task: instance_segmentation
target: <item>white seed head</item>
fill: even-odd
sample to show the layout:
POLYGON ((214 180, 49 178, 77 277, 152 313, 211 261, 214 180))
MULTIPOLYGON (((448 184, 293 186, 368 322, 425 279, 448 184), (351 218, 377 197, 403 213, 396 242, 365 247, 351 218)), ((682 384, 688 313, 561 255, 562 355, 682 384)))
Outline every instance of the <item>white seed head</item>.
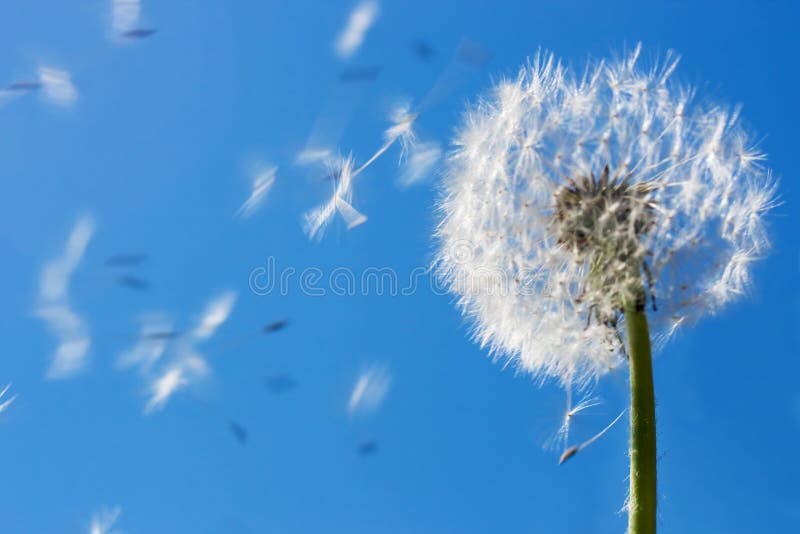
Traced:
POLYGON ((596 378, 623 362, 624 307, 659 303, 649 317, 656 336, 669 336, 678 326, 720 308, 747 290, 752 262, 768 248, 763 216, 775 203, 775 183, 739 122, 737 110, 693 104, 693 91, 671 81, 678 60, 669 53, 662 65, 647 69, 639 66, 640 46, 620 60, 590 64, 580 76, 548 54, 540 53, 513 80, 500 81, 487 97, 468 110, 449 160, 440 203, 441 220, 438 227, 438 268, 465 314, 474 321, 476 340, 519 367, 542 377, 556 377, 566 384, 596 378))

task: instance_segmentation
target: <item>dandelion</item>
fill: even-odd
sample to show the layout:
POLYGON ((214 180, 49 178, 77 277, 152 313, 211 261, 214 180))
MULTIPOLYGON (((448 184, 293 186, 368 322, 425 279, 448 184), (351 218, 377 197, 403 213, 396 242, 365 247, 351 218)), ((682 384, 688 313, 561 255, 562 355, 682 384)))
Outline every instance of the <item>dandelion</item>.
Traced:
POLYGON ((438 268, 464 312, 474 323, 476 340, 517 367, 543 379, 552 378, 564 385, 587 384, 628 360, 631 386, 631 466, 629 508, 630 533, 655 531, 656 481, 655 417, 649 330, 660 339, 666 339, 680 326, 717 311, 747 291, 752 263, 768 250, 764 216, 775 203, 775 183, 738 119, 738 110, 694 104, 694 91, 671 81, 678 59, 670 53, 662 64, 646 69, 639 65, 639 47, 619 60, 594 63, 579 75, 548 54, 540 53, 514 79, 499 82, 487 97, 468 111, 450 157, 440 205, 441 219, 438 229, 438 268), (499 274, 486 283, 486 271, 499 274))

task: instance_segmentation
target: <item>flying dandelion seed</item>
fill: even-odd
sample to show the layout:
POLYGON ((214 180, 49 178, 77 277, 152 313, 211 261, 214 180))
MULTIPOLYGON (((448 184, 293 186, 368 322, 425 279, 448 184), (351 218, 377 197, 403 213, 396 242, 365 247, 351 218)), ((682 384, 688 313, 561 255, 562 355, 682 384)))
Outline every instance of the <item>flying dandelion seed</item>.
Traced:
POLYGON ((236 216, 242 218, 248 218, 254 214, 264 202, 275 182, 276 178, 277 167, 270 166, 262 168, 256 170, 252 185, 250 196, 236 212, 236 216))
POLYGON ((45 323, 50 331, 56 336, 58 343, 46 376, 51 379, 60 379, 72 376, 82 369, 87 362, 91 340, 87 326, 84 320, 70 305, 68 296, 70 280, 81 262, 94 232, 94 221, 89 215, 83 215, 77 220, 67 240, 63 254, 59 257, 47 262, 42 269, 39 292, 39 304, 34 314, 45 323))
POLYGON ((141 10, 141 0, 112 0, 111 5, 111 33, 113 37, 121 37, 125 39, 143 39, 154 35, 158 30, 154 28, 145 28, 140 26, 141 10))
POLYGON ((352 185, 354 161, 351 156, 341 161, 341 166, 331 168, 330 173, 334 178, 333 183, 334 191, 329 201, 304 215, 304 229, 310 238, 321 237, 326 227, 338 212, 346 224, 348 229, 352 229, 366 221, 366 216, 354 209, 350 203, 352 199, 352 185))
POLYGON ((42 83, 38 81, 19 81, 17 82, 13 82, 6 87, 6 90, 10 91, 14 91, 27 92, 38 90, 42 88, 42 83))
POLYGON ((175 336, 171 335, 174 331, 172 320, 164 314, 160 313, 145 314, 141 319, 140 336, 135 346, 121 354, 117 361, 118 367, 123 368, 137 367, 144 374, 148 374, 154 366, 166 352, 168 344, 175 336))
POLYGON ((123 33, 132 30, 137 27, 141 13, 141 4, 140 0, 112 0, 111 22, 113 30, 118 33, 123 33))
POLYGON ((391 386, 391 376, 387 367, 383 366, 371 366, 359 375, 351 393, 348 404, 348 412, 352 415, 360 414, 365 415, 376 412, 382 404, 391 386))
POLYGON ((143 317, 139 339, 133 347, 119 356, 117 366, 122 369, 136 368, 146 383, 147 400, 144 409, 144 414, 150 414, 163 409, 173 395, 210 374, 210 368, 205 356, 198 351, 198 345, 209 341, 216 332, 229 318, 237 298, 236 292, 225 291, 210 301, 198 319, 195 327, 184 333, 174 330, 172 320, 162 313, 148 314, 143 317), (163 360, 164 364, 155 365, 163 360))
POLYGON ((73 105, 78 100, 78 92, 72 81, 70 73, 64 70, 47 67, 39 67, 39 75, 42 95, 45 100, 53 104, 65 107, 73 105))
POLYGON ((258 332, 261 334, 268 334, 277 332, 282 330, 286 328, 289 323, 289 319, 281 319, 269 323, 260 328, 258 332))
POLYGON ((582 450, 586 448, 598 440, 606 433, 621 419, 625 412, 624 410, 608 425, 594 436, 588 440, 578 445, 575 445, 568 448, 563 452, 559 459, 559 464, 562 464, 582 450))
POLYGON ((98 513, 93 514, 90 526, 89 534, 121 534, 121 532, 117 530, 112 530, 122 512, 121 507, 117 506, 111 508, 102 508, 98 513))
POLYGON ((180 367, 174 367, 167 370, 152 383, 150 387, 150 397, 144 409, 144 413, 151 413, 163 407, 171 396, 187 384, 188 380, 184 375, 184 370, 180 367))
POLYGON ((372 26, 376 20, 380 11, 378 2, 369 0, 361 2, 351 13, 346 25, 337 39, 335 46, 336 53, 342 58, 347 58, 353 55, 361 46, 365 38, 368 31, 372 26))
POLYGON ((341 216, 349 230, 367 222, 367 217, 352 206, 352 196, 353 180, 370 166, 399 141, 402 147, 401 156, 415 144, 413 125, 417 117, 405 103, 394 108, 391 114, 391 126, 384 132, 384 144, 363 164, 356 169, 352 155, 345 158, 331 156, 329 151, 312 150, 301 153, 304 161, 323 161, 328 168, 328 174, 334 178, 334 191, 329 201, 304 214, 304 230, 311 239, 322 237, 327 226, 337 213, 341 216))
POLYGON ((441 158, 442 152, 441 144, 434 142, 420 143, 411 148, 398 182, 401 187, 409 187, 422 181, 432 174, 434 166, 438 163, 441 158))
POLYGON ((156 29, 147 29, 144 28, 140 29, 135 29, 124 32, 120 36, 131 39, 143 39, 152 36, 159 31, 156 29))
POLYGON ((560 423, 556 433, 549 438, 545 443, 545 448, 549 450, 563 450, 569 441, 570 434, 576 421, 583 413, 603 404, 601 399, 588 393, 582 397, 580 401, 573 405, 572 400, 572 388, 566 387, 566 407, 560 415, 560 423))
POLYGON ((12 386, 9 382, 0 392, 0 413, 2 413, 16 400, 17 396, 16 394, 11 396, 4 400, 5 395, 6 395, 12 386))
POLYGON ((360 167, 353 173, 355 175, 359 174, 373 163, 391 147, 395 142, 400 141, 402 149, 400 159, 402 160, 403 155, 414 145, 416 139, 413 127, 418 115, 412 112, 409 103, 401 103, 394 108, 390 115, 391 126, 384 133, 385 144, 370 158, 360 167))
POLYGON ((60 379, 72 377, 85 366, 89 352, 91 341, 85 322, 81 317, 65 304, 41 306, 36 312, 36 316, 46 323, 48 327, 59 341, 47 373, 47 379, 60 379))
POLYGON ((205 340, 211 337, 214 333, 228 318, 232 310, 237 299, 237 294, 233 291, 226 291, 211 301, 206 308, 198 323, 198 325, 192 334, 194 338, 201 340, 205 340))

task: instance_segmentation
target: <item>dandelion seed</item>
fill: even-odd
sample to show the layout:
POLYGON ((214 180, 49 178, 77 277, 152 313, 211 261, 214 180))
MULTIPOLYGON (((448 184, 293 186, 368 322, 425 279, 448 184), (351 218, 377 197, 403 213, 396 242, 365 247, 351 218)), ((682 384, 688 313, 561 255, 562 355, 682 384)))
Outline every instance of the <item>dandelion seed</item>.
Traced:
POLYGON ((379 409, 383 402, 391 386, 391 376, 387 367, 377 365, 370 367, 360 374, 354 386, 349 399, 348 406, 348 411, 351 415, 360 414, 368 414, 373 413, 379 409))
POLYGON ((267 324, 259 329, 259 333, 264 334, 274 333, 282 330, 287 327, 289 323, 289 319, 281 319, 267 324))
POLYGON ((342 217, 349 230, 365 222, 367 218, 350 205, 352 197, 352 181, 355 174, 353 170, 354 164, 352 156, 341 161, 340 167, 331 169, 331 173, 334 177, 333 183, 334 191, 329 201, 304 215, 305 222, 304 229, 310 238, 321 237, 326 227, 337 213, 342 217))
POLYGON ((36 311, 36 315, 46 323, 51 331, 58 339, 58 345, 52 358, 52 362, 47 373, 47 379, 59 379, 71 377, 83 368, 86 363, 91 341, 87 328, 82 318, 66 305, 50 305, 41 307, 36 311))
POLYGON ((574 456, 579 452, 595 442, 599 439, 606 433, 621 419, 625 412, 624 409, 611 423, 590 439, 578 445, 571 446, 564 451, 559 460, 559 464, 562 464, 569 459, 574 456))
POLYGON ((172 321, 160 313, 144 316, 139 340, 135 346, 120 356, 117 361, 120 368, 137 368, 145 380, 148 399, 144 408, 144 414, 150 414, 162 409, 173 395, 210 374, 210 368, 205 357, 198 350, 198 345, 208 341, 229 317, 238 296, 234 291, 226 291, 210 301, 194 327, 183 335, 172 328, 172 321), (156 363, 165 360, 157 369, 153 370, 156 363), (168 352, 168 342, 171 348, 168 352))
POLYGON ((113 30, 118 33, 123 33, 132 30, 137 27, 141 13, 141 4, 140 0, 112 0, 112 20, 111 22, 113 30))
POLYGON ((16 82, 13 82, 6 87, 6 90, 11 91, 16 91, 27 92, 34 91, 38 90, 42 88, 42 83, 38 81, 20 81, 16 82))
POLYGON ((144 409, 145 413, 150 413, 164 406, 171 395, 187 384, 188 380, 184 376, 183 370, 179 366, 168 370, 155 380, 150 388, 151 396, 144 409))
POLYGON ((418 115, 411 112, 407 103, 394 107, 391 116, 391 126, 384 132, 384 144, 363 164, 356 169, 353 156, 333 158, 327 150, 307 150, 301 153, 302 161, 323 161, 326 165, 330 176, 334 177, 334 191, 329 201, 304 214, 304 229, 311 239, 321 237, 332 219, 338 213, 346 223, 348 230, 356 227, 367 221, 367 217, 352 206, 352 196, 353 180, 370 166, 399 141, 402 147, 401 157, 410 148, 414 147, 415 139, 413 125, 418 115))
POLYGON ((151 36, 158 32, 158 29, 147 29, 143 28, 141 29, 135 29, 124 32, 121 35, 122 37, 132 39, 143 39, 151 36))
POLYGON ((339 36, 336 42, 335 47, 336 52, 340 57, 345 58, 352 56, 361 46, 366 36, 366 34, 376 20, 379 13, 379 5, 377 1, 366 0, 357 5, 350 15, 346 25, 339 36))
POLYGON ((39 67, 39 75, 41 86, 41 93, 44 99, 52 103, 60 106, 67 107, 72 105, 78 100, 78 93, 76 88, 72 82, 70 73, 64 70, 47 67, 39 67))
POLYGON ((141 325, 139 338, 135 346, 121 354, 117 361, 117 365, 122 369, 136 367, 144 374, 148 374, 156 363, 160 360, 167 350, 168 342, 174 338, 173 321, 165 315, 160 313, 146 314, 141 319, 141 325))
POLYGON ((441 144, 434 142, 428 143, 419 143, 410 150, 409 155, 400 176, 398 183, 403 187, 408 187, 422 181, 432 173, 434 166, 441 160, 442 151, 441 144))
POLYGON ((84 215, 79 218, 72 229, 66 243, 64 252, 62 256, 45 264, 40 281, 40 298, 45 301, 50 302, 60 301, 66 298, 70 279, 82 260, 95 229, 94 221, 90 216, 84 215))
POLYGON ((90 216, 86 215, 79 218, 69 235, 64 252, 60 257, 45 263, 40 280, 39 298, 40 302, 34 314, 45 323, 50 331, 57 337, 58 344, 46 376, 51 379, 67 378, 76 374, 86 364, 91 341, 85 321, 70 305, 68 296, 69 284, 73 274, 82 260, 94 231, 94 222, 90 216))
POLYGON ((121 534, 120 531, 112 530, 122 511, 121 506, 116 506, 112 508, 102 508, 98 513, 93 514, 90 527, 89 534, 121 534))
POLYGON ((125 39, 143 39, 154 35, 158 30, 151 28, 145 28, 140 26, 141 11, 141 0, 112 0, 111 15, 111 33, 113 37, 121 37, 125 39))
POLYGON ((228 318, 232 310, 237 298, 236 292, 230 291, 226 291, 210 302, 200 319, 198 325, 193 333, 193 337, 199 340, 205 340, 211 337, 214 333, 228 318))
POLYGON ((385 142, 366 162, 353 172, 353 177, 357 176, 372 164, 399 140, 402 147, 401 158, 413 144, 415 140, 413 126, 418 114, 411 112, 408 104, 402 104, 395 107, 390 115, 392 124, 384 133, 385 142))
POLYGON ((600 405, 603 403, 600 398, 589 394, 584 395, 578 403, 572 406, 572 387, 566 387, 566 407, 561 418, 560 426, 556 432, 545 444, 545 448, 557 450, 565 447, 569 440, 570 433, 577 417, 583 412, 600 405))
POLYGON ((247 218, 253 215, 258 208, 262 205, 275 182, 276 177, 277 167, 272 166, 257 170, 254 177, 250 196, 236 212, 236 216, 242 218, 247 218))
POLYGON ((0 392, 0 413, 2 413, 16 400, 17 396, 16 394, 11 396, 3 401, 3 398, 9 390, 11 386, 9 382, 0 392))

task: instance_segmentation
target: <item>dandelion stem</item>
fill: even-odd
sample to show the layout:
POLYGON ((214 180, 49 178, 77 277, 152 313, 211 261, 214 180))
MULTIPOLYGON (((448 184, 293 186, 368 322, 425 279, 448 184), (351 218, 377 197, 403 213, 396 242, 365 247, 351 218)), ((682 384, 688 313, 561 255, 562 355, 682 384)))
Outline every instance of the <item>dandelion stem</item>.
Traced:
POLYGON ((633 305, 625 308, 629 348, 631 398, 630 419, 631 423, 630 460, 629 528, 627 534, 652 534, 656 532, 657 483, 656 462, 656 431, 655 404, 650 340, 646 314, 642 306, 633 305))

